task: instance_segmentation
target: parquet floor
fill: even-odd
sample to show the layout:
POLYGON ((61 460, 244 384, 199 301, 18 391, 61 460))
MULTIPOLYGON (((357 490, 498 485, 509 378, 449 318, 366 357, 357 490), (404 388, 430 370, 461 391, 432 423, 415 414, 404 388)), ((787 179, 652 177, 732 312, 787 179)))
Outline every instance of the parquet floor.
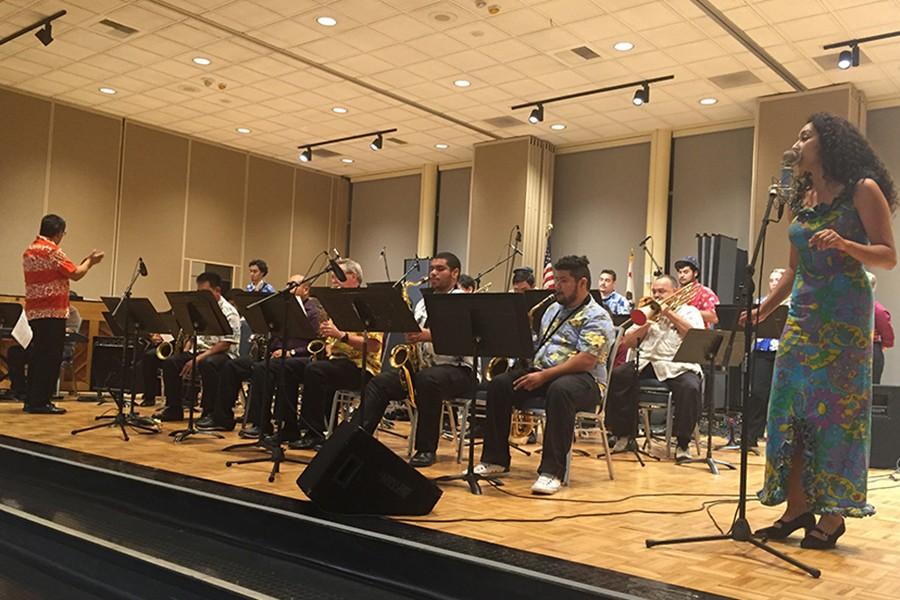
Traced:
MULTIPOLYGON (((510 495, 487 487, 483 496, 472 496, 463 484, 449 485, 432 515, 415 520, 416 525, 737 598, 756 599, 842 598, 892 600, 900 597, 900 483, 888 479, 888 471, 870 472, 870 500, 879 512, 874 518, 851 521, 837 551, 825 552, 799 549, 799 539, 776 547, 824 571, 818 581, 748 545, 727 541, 646 549, 644 539, 714 534, 716 529, 700 503, 738 495, 738 474, 732 470, 713 477, 703 465, 675 466, 671 461, 650 462, 642 469, 631 456, 620 455, 615 458, 615 481, 608 480, 605 462, 592 458, 575 457, 571 486, 549 500, 534 499, 528 494, 539 459, 513 453, 513 469, 504 488, 510 495), (698 496, 661 496, 621 500, 633 494, 692 493, 698 496), (687 514, 608 514, 626 511, 692 511, 687 514), (562 500, 588 500, 596 503, 566 502, 562 500), (509 519, 532 520, 536 522, 513 522, 509 519)), ((198 437, 179 445, 166 435, 135 435, 127 443, 111 428, 71 437, 70 429, 86 425, 105 407, 71 401, 61 404, 70 410, 65 416, 25 415, 18 404, 0 403, 0 427, 7 435, 290 497, 303 497, 295 481, 302 467, 288 464, 274 484, 267 483, 268 463, 225 468, 222 447, 237 440, 236 433, 226 434, 226 440, 198 437)), ((461 472, 448 441, 439 450, 439 462, 425 473, 431 476, 461 472)), ((752 526, 762 527, 781 515, 779 511, 751 502, 747 512, 752 526)), ((749 490, 754 494, 762 479, 761 458, 750 455, 749 490)), ((729 525, 735 505, 721 504, 709 508, 722 527, 729 525)), ((399 452, 405 452, 405 440, 382 434, 381 440, 399 452)), ((738 452, 717 452, 719 459, 738 461, 738 452)), ((600 445, 581 443, 582 447, 596 453, 600 445)))

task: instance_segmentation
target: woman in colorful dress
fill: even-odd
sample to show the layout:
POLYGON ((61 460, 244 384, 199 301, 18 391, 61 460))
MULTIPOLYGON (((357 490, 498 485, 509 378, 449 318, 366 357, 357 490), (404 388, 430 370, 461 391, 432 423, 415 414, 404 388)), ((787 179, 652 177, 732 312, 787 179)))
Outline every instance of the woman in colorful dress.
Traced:
POLYGON ((791 244, 790 265, 778 285, 755 312, 763 320, 790 295, 790 312, 777 354, 773 387, 770 399, 764 488, 758 494, 764 506, 788 502, 784 514, 771 526, 755 532, 769 539, 783 539, 802 527, 806 532, 802 548, 830 549, 845 531, 844 517, 861 517, 874 514, 874 508, 866 502, 872 375, 873 294, 863 266, 893 269, 897 259, 890 217, 898 203, 892 179, 862 134, 843 117, 817 112, 801 130, 793 149, 800 155, 797 165, 800 175, 791 204, 793 219, 788 231, 791 244))

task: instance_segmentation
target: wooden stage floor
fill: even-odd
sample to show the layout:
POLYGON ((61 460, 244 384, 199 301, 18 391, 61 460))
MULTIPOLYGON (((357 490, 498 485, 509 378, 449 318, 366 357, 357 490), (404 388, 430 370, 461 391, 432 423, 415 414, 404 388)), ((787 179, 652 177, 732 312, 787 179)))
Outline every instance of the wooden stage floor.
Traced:
MULTIPOLYGON (((604 460, 576 457, 573 462, 571 486, 550 499, 536 499, 529 492, 539 458, 526 457, 514 451, 512 471, 502 492, 486 486, 483 496, 472 496, 462 484, 444 485, 445 493, 431 515, 406 522, 462 536, 734 598, 759 599, 841 598, 893 600, 900 596, 900 483, 888 479, 889 471, 870 472, 870 500, 878 510, 876 517, 850 522, 837 550, 826 552, 799 549, 799 538, 776 547, 824 572, 818 581, 752 546, 729 541, 647 548, 643 540, 718 533, 702 502, 737 498, 738 472, 726 471, 715 477, 703 465, 677 466, 671 461, 650 462, 642 469, 631 455, 615 456, 615 481, 609 481, 604 460), (626 511, 695 511, 684 514, 619 513, 626 511), (683 494, 624 499, 635 494, 683 494)), ((249 452, 222 454, 221 448, 238 440, 236 433, 227 433, 224 441, 201 436, 176 445, 168 435, 134 435, 125 443, 116 430, 106 428, 72 437, 69 430, 93 423, 93 417, 112 405, 70 401, 61 403, 70 412, 62 416, 25 415, 19 404, 0 403, 0 430, 10 436, 294 498, 305 498, 294 482, 303 466, 287 464, 274 484, 266 481, 270 463, 225 468, 224 461, 249 452)), ((424 473, 434 476, 461 472, 449 442, 444 441, 439 451, 439 462, 424 473)), ((780 515, 780 510, 749 503, 748 516, 753 527, 763 527, 780 515)), ((710 506, 709 513, 726 529, 736 508, 732 503, 710 506)), ((762 479, 761 457, 750 455, 749 490, 754 494, 762 479)), ((380 439, 398 452, 405 452, 405 440, 382 434, 380 439)), ((737 451, 716 452, 717 458, 738 462, 737 451)), ((595 454, 601 446, 581 442, 580 446, 595 454)), ((164 424, 169 432, 180 424, 164 424)))

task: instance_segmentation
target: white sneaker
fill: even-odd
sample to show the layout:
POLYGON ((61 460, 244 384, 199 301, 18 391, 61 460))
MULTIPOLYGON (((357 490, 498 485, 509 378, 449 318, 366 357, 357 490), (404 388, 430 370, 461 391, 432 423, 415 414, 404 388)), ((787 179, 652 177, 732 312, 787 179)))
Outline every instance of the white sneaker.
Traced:
POLYGON ((541 474, 532 486, 530 491, 534 494, 547 495, 555 494, 560 488, 562 484, 561 480, 554 476, 546 474, 541 474))
MULTIPOLYGON (((473 471, 475 474, 486 477, 498 477, 509 473, 509 468, 498 465, 487 463, 479 463, 474 466, 473 471)), ((465 470, 463 474, 468 473, 465 470)))
POLYGON ((682 462, 680 461, 688 460, 692 458, 689 448, 683 448, 677 447, 675 457, 676 462, 682 462))
POLYGON ((629 436, 618 437, 615 444, 611 451, 613 453, 622 453, 627 451, 628 445, 631 440, 629 436))

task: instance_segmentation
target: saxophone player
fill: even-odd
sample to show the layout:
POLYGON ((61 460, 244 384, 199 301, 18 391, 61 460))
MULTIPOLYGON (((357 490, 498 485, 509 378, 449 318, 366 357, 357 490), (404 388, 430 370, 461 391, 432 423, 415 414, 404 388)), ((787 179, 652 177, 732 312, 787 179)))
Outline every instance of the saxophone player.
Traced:
POLYGON ((534 494, 552 494, 559 490, 566 468, 566 457, 571 447, 576 412, 593 410, 601 400, 600 390, 607 385, 606 364, 615 334, 610 315, 592 297, 589 290, 591 279, 588 259, 582 256, 564 256, 555 263, 555 301, 544 313, 536 340, 536 351, 533 368, 517 367, 493 378, 488 387, 487 412, 482 458, 474 471, 480 475, 497 476, 508 472, 510 463, 509 438, 512 408, 541 399, 546 410, 546 421, 542 459, 538 472, 539 476, 531 488, 534 494))
MULTIPOLYGON (((416 432, 415 452, 409 462, 416 468, 431 466, 435 462, 440 433, 442 400, 469 394, 476 381, 470 357, 435 355, 431 340, 431 333, 427 326, 428 318, 424 298, 418 301, 414 309, 414 317, 422 331, 406 335, 407 342, 415 345, 420 362, 413 376, 413 388, 418 417, 416 432)), ((366 401, 362 427, 370 433, 374 433, 389 403, 404 399, 407 395, 398 372, 382 372, 371 380, 365 390, 366 401)), ((461 268, 459 257, 449 252, 440 252, 431 259, 429 270, 429 282, 434 294, 466 293, 457 286, 461 268)))

